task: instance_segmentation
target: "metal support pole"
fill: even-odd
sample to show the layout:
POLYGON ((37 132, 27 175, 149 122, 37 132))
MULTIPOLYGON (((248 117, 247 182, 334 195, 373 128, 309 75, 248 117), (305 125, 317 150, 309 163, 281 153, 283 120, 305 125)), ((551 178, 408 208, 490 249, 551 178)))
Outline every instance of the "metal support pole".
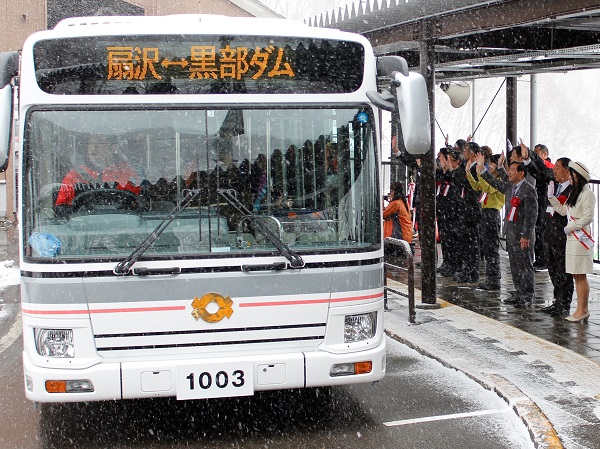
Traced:
POLYGON ((506 136, 513 144, 517 144, 517 77, 507 77, 506 88, 506 136))
MULTIPOLYGON (((408 276, 408 296, 409 322, 413 324, 416 322, 415 300, 414 289, 414 261, 411 247, 406 241, 394 238, 387 237, 384 242, 388 254, 394 253, 394 257, 386 258, 384 265, 384 308, 386 311, 390 310, 388 306, 388 269, 395 271, 406 271, 408 276), (397 262, 397 258, 400 252, 404 258, 406 258, 407 264, 407 268, 403 268, 391 262, 397 262)), ((391 289, 396 293, 402 295, 402 293, 391 289)))
MULTIPOLYGON (((396 181, 401 182, 406 186, 406 166, 399 158, 391 157, 390 162, 390 181, 392 182, 396 181)), ((396 121, 392 120, 391 126, 391 130, 392 136, 399 136, 400 134, 396 121)))
POLYGON ((420 44, 420 71, 426 82, 429 100, 431 129, 431 149, 421 157, 420 195, 421 201, 420 227, 419 231, 421 247, 422 302, 426 306, 436 305, 436 257, 437 251, 435 233, 436 204, 435 199, 435 157, 433 136, 435 131, 434 96, 435 79, 434 66, 434 45, 431 39, 433 32, 433 25, 431 21, 424 21, 420 44))
MULTIPOLYGON (((471 128, 472 132, 474 132, 477 126, 476 113, 476 82, 474 79, 471 83, 471 128)), ((474 140, 477 141, 476 137, 474 140)))
POLYGON ((537 74, 531 74, 530 77, 530 143, 529 148, 533 149, 537 143, 537 118, 538 110, 537 79, 537 74))
POLYGON ((408 252, 408 293, 409 315, 409 322, 413 324, 416 322, 415 300, 414 289, 414 263, 413 259, 412 252, 408 252))

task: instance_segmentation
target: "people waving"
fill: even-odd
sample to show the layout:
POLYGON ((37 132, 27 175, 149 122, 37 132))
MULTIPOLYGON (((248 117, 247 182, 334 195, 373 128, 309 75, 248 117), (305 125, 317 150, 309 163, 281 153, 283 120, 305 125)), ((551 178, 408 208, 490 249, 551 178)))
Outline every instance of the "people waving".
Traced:
POLYGON ((596 200, 594 194, 589 186, 590 173, 586 166, 580 162, 570 161, 569 165, 572 187, 567 199, 563 204, 556 198, 553 191, 548 192, 549 200, 555 211, 560 214, 567 217, 567 224, 563 231, 567 234, 566 251, 566 272, 572 274, 575 281, 575 288, 577 296, 577 306, 575 311, 571 316, 567 316, 565 320, 572 322, 586 321, 590 316, 588 307, 589 289, 587 273, 593 273, 593 252, 594 242, 591 236, 591 230, 590 226, 593 220, 596 200))

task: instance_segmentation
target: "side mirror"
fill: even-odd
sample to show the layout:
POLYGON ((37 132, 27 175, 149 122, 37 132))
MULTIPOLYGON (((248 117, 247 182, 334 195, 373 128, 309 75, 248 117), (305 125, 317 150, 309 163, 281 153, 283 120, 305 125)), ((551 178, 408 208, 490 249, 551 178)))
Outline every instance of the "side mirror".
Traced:
POLYGON ((0 172, 4 172, 8 165, 8 159, 10 150, 12 123, 13 101, 13 89, 10 83, 12 78, 18 76, 19 62, 19 53, 16 51, 0 52, 0 172))
POLYGON ((430 114, 426 83, 422 75, 411 71, 408 76, 396 71, 393 75, 392 84, 397 102, 397 107, 401 130, 405 148, 408 153, 418 155, 427 153, 431 148, 431 137, 430 114))
POLYGON ((12 112, 13 106, 12 102, 13 98, 12 86, 7 83, 0 91, 0 172, 4 172, 7 168, 10 149, 12 122, 12 112))

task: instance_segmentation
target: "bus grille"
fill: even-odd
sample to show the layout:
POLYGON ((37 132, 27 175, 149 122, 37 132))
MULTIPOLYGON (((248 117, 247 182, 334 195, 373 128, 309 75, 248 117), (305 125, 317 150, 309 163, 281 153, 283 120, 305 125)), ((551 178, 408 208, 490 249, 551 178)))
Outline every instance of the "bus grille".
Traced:
POLYGON ((324 339, 326 326, 325 322, 304 324, 284 325, 259 327, 197 330, 164 331, 158 332, 138 332, 114 334, 103 334, 95 335, 96 347, 98 352, 108 354, 115 351, 126 351, 189 348, 218 348, 251 345, 282 345, 288 347, 290 343, 305 344, 311 341, 317 344, 324 339))

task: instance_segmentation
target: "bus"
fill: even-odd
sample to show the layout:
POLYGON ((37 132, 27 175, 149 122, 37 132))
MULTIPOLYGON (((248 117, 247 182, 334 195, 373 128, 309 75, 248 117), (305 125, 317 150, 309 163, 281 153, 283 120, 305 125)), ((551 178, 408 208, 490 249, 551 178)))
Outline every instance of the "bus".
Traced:
POLYGON ((176 15, 163 17, 88 17, 64 19, 54 29, 31 34, 20 52, 4 52, 0 57, 0 165, 14 153, 17 178, 22 311, 24 387, 28 400, 44 403, 174 397, 180 400, 246 396, 265 390, 313 388, 381 380, 385 373, 382 207, 380 172, 382 112, 389 111, 398 122, 407 152, 429 151, 429 107, 424 79, 398 57, 376 57, 368 41, 362 36, 281 19, 238 18, 204 15, 176 15))

